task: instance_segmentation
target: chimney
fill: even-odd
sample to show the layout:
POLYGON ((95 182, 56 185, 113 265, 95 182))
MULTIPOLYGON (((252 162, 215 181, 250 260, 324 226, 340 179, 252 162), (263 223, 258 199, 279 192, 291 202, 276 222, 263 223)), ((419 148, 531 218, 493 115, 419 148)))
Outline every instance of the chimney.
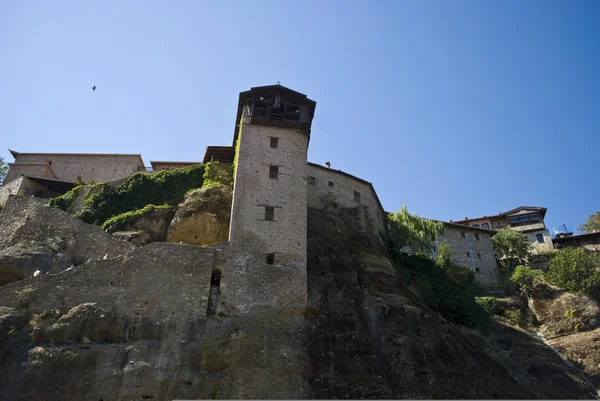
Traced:
POLYGON ((449 222, 453 222, 453 220, 449 220, 449 222))
POLYGON ((328 169, 332 168, 331 167, 331 163, 330 162, 326 162, 325 164, 328 169))

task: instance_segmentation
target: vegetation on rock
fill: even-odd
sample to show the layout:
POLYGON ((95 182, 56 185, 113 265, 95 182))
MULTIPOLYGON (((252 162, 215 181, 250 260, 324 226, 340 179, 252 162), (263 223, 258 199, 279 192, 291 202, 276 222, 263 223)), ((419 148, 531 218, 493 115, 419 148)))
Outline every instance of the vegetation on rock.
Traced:
POLYGON ((443 223, 419 217, 418 215, 409 213, 405 204, 400 212, 390 213, 388 216, 388 247, 398 250, 406 246, 410 247, 413 252, 418 253, 430 254, 432 248, 432 244, 443 230, 443 223))
POLYGON ((434 311, 439 313, 448 321, 488 332, 490 321, 489 316, 484 309, 475 301, 475 294, 478 288, 474 280, 473 274, 470 270, 457 266, 453 263, 447 264, 434 262, 429 258, 418 255, 406 255, 399 252, 392 252, 392 258, 399 274, 402 282, 416 292, 426 305, 434 311))
POLYGON ((566 247, 553 255, 550 264, 549 270, 546 275, 547 278, 568 292, 585 293, 595 298, 600 298, 600 255, 592 253, 583 248, 576 248, 566 247))
POLYGON ((535 279, 544 277, 542 270, 532 269, 528 266, 522 265, 518 265, 511 276, 510 279, 511 284, 522 291, 526 292, 533 284, 535 279))
POLYGON ((0 156, 0 184, 2 184, 6 175, 8 171, 8 166, 4 160, 3 157, 0 156))
POLYGON ((66 212, 70 206, 74 203, 81 190, 83 187, 82 185, 78 185, 68 192, 61 196, 53 198, 51 198, 49 202, 49 206, 60 209, 66 212))
POLYGON ((142 208, 134 211, 126 212, 110 218, 103 223, 101 227, 111 233, 123 229, 127 225, 132 223, 137 220, 156 212, 167 211, 175 212, 175 208, 168 205, 156 206, 158 205, 149 204, 142 208))
POLYGON ((530 253, 531 248, 531 244, 525 235, 509 228, 504 228, 492 237, 492 240, 494 248, 500 255, 506 259, 511 269, 517 264, 523 264, 526 260, 530 253))

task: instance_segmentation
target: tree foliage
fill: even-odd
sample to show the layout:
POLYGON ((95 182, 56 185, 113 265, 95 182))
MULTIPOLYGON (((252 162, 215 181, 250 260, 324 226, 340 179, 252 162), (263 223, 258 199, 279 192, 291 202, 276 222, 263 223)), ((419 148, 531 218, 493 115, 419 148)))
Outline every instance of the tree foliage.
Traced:
POLYGON ((600 231, 600 211, 599 211, 594 214, 589 216, 589 218, 581 225, 577 228, 581 231, 589 233, 589 232, 600 231))
POLYGON ((502 256, 506 258, 512 267, 516 263, 523 264, 529 255, 531 248, 531 244, 525 235, 509 228, 504 228, 494 235, 492 239, 494 249, 502 256))
POLYGON ((0 156, 0 184, 2 184, 6 175, 8 171, 8 166, 4 160, 3 157, 0 156))
POLYGON ((400 212, 390 213, 388 216, 389 227, 388 234, 391 249, 399 250, 406 246, 410 247, 413 252, 429 254, 432 249, 432 241, 435 241, 444 228, 443 223, 419 217, 418 215, 408 213, 406 205, 403 205, 400 212))
POLYGON ((518 265, 515 269, 513 273, 510 278, 510 282, 518 289, 525 291, 532 286, 535 279, 543 277, 543 271, 536 269, 532 269, 528 266, 518 265))
POLYGON ((590 252, 583 248, 575 248, 567 247, 553 255, 551 260, 549 270, 545 276, 565 290, 571 292, 583 292, 595 297, 600 297, 600 256, 590 252))

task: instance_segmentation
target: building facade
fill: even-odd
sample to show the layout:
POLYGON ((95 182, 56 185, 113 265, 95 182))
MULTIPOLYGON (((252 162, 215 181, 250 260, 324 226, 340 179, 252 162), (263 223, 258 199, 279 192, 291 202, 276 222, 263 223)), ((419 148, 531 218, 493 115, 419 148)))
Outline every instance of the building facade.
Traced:
POLYGON ((541 253, 553 250, 552 239, 544 223, 544 219, 547 209, 543 207, 525 206, 521 206, 506 212, 501 212, 497 215, 491 216, 485 216, 477 218, 467 218, 455 222, 455 223, 472 227, 492 230, 496 232, 504 228, 509 228, 520 232, 526 235, 528 239, 533 245, 533 253, 541 253))

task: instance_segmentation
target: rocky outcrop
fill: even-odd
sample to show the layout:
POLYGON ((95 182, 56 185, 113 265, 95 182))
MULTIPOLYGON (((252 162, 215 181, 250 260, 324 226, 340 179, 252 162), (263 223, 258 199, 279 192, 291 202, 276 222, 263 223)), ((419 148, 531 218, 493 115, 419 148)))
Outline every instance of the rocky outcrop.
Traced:
MULTIPOLYGON (((310 322, 310 331, 307 337, 310 366, 308 377, 310 398, 580 398, 592 397, 582 380, 551 350, 540 341, 522 333, 518 336, 520 342, 510 351, 516 356, 523 352, 530 356, 523 366, 509 363, 506 349, 493 349, 487 345, 480 334, 466 334, 431 311, 399 281, 382 245, 376 238, 358 232, 352 221, 309 209, 309 258, 308 273, 309 305, 307 316, 310 322)), ((517 335, 513 333, 498 336, 508 342, 517 335)))
POLYGON ((121 255, 135 248, 132 244, 115 238, 101 229, 84 223, 78 219, 60 210, 49 207, 36 198, 24 196, 11 196, 0 214, 0 285, 29 277, 38 269, 42 274, 60 272, 72 266, 77 266, 94 260, 121 255))
POLYGON ((232 200, 233 196, 231 187, 226 185, 215 185, 209 187, 196 190, 187 195, 184 202, 179 207, 172 221, 168 231, 168 242, 182 243, 197 245, 207 245, 219 243, 228 239, 232 200))
POLYGON ((549 339, 575 333, 584 330, 591 330, 600 327, 600 306, 597 301, 583 294, 575 294, 566 292, 561 290, 556 286, 541 280, 536 280, 535 285, 527 291, 529 299, 528 301, 530 309, 534 312, 541 325, 538 330, 545 338, 549 339))
POLYGON ((231 399, 256 398, 310 399, 319 398, 591 398, 585 387, 557 356, 548 356, 549 348, 524 334, 510 354, 489 344, 477 332, 467 332, 445 321, 426 307, 400 280, 379 238, 359 229, 354 208, 330 214, 308 210, 308 305, 303 314, 296 311, 257 310, 248 315, 236 317, 209 314, 210 297, 218 291, 218 280, 212 271, 228 274, 216 257, 220 250, 189 245, 153 243, 117 257, 95 260, 60 273, 25 279, 0 287, 0 342, 0 384, 3 400, 151 400, 219 398, 231 399), (530 359, 521 363, 517 356, 526 353, 530 359))

